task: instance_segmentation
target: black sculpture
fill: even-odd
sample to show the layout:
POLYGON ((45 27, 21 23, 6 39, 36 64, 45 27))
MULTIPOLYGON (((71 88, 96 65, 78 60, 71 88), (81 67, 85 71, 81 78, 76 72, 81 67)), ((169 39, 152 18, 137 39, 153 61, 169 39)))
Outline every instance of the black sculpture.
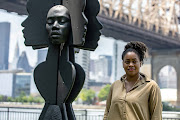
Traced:
POLYGON ((48 52, 46 60, 37 66, 34 71, 34 79, 37 87, 40 93, 45 100, 45 105, 39 119, 42 120, 62 120, 74 120, 75 118, 71 103, 72 103, 79 93, 83 86, 85 78, 85 73, 81 66, 75 63, 74 56, 74 46, 81 49, 92 50, 96 49, 100 34, 99 30, 103 28, 98 21, 96 17, 99 11, 99 4, 97 0, 66 0, 62 1, 58 0, 42 0, 30 0, 27 4, 27 10, 29 14, 28 18, 21 25, 26 28, 23 31, 25 39, 25 45, 34 47, 32 49, 37 49, 45 47, 48 47, 48 52), (84 13, 84 7, 85 9, 85 16, 84 13), (88 23, 86 22, 88 17, 88 23))

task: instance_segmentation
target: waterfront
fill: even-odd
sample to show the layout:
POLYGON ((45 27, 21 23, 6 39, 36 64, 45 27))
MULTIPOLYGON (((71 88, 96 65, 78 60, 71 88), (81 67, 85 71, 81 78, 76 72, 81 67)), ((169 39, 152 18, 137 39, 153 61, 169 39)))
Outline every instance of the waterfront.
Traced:
MULTIPOLYGON (((38 108, 21 108, 5 107, 0 107, 0 120, 38 120, 40 114, 42 109, 38 108)), ((79 120, 102 120, 103 118, 103 116, 104 110, 94 109, 76 109, 74 110, 76 117, 76 119, 79 120)))
MULTIPOLYGON (((38 120, 40 114, 42 109, 40 108, 27 108, 11 107, 0 107, 0 120, 38 120)), ((76 117, 77 120, 101 120, 103 119, 104 109, 74 109, 74 110, 76 117)), ((163 111, 162 117, 163 115, 163 120, 180 120, 180 112, 175 112, 163 111)))

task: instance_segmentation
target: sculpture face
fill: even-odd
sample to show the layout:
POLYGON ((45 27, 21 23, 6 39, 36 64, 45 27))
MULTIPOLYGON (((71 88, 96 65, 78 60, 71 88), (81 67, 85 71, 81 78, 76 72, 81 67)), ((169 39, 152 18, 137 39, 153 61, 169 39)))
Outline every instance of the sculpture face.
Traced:
POLYGON ((27 5, 28 18, 21 24, 24 28, 23 32, 24 34, 25 42, 24 42, 26 46, 32 46, 34 50, 35 49, 40 49, 49 46, 50 42, 48 34, 46 27, 47 15, 48 11, 54 6, 62 4, 64 6, 68 9, 70 15, 71 21, 71 29, 70 38, 72 38, 70 43, 69 44, 82 49, 91 50, 95 50, 98 45, 98 42, 100 34, 100 29, 102 29, 102 26, 97 19, 97 15, 99 11, 100 7, 98 1, 99 0, 61 0, 61 2, 58 0, 28 0, 27 5), (84 37, 85 33, 86 35, 84 40, 84 37), (87 18, 88 20, 88 25, 87 22, 87 18))
POLYGON ((65 6, 69 11, 71 18, 72 35, 73 40, 71 45, 76 46, 81 46, 83 45, 85 41, 85 37, 87 29, 87 23, 88 21, 85 15, 84 14, 84 9, 86 5, 86 0, 63 0, 63 6, 65 6))
POLYGON ((86 17, 87 17, 88 21, 87 30, 86 36, 85 40, 86 39, 85 43, 83 47, 83 49, 94 50, 95 50, 98 45, 98 41, 101 34, 100 30, 102 29, 102 25, 101 24, 98 20, 97 17, 98 12, 99 14, 100 6, 98 0, 86 0, 87 4, 84 12, 86 17))
POLYGON ((24 42, 26 46, 32 46, 33 49, 40 49, 46 47, 48 47, 49 43, 48 34, 47 35, 46 24, 47 14, 50 8, 51 8, 56 5, 59 5, 59 0, 28 0, 27 3, 26 8, 27 6, 28 17, 23 21, 22 26, 24 27, 23 31, 25 40, 24 42))
POLYGON ((47 15, 46 28, 47 29, 50 40, 53 44, 58 44, 65 43, 68 39, 68 38, 70 31, 71 26, 70 21, 70 17, 69 12, 67 8, 61 5, 57 5, 57 6, 52 7, 49 11, 47 15))

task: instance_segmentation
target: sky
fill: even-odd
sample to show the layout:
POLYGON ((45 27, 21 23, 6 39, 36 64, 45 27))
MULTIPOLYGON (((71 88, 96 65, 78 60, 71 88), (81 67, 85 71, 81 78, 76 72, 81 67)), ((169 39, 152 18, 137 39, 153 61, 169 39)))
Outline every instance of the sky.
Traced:
POLYGON ((9 22, 11 23, 10 28, 10 35, 9 52, 9 62, 11 63, 13 60, 14 55, 15 47, 17 43, 17 41, 20 49, 20 53, 21 55, 22 51, 26 51, 28 59, 31 66, 34 66, 37 60, 37 51, 34 50, 30 47, 26 47, 24 44, 24 40, 22 32, 23 28, 22 26, 21 28, 21 23, 25 20, 27 16, 18 15, 17 13, 9 13, 4 10, 0 9, 0 16, 2 16, 4 17, 0 17, 0 22, 9 22), (31 59, 28 58, 33 58, 31 59))
MULTIPOLYGON (((0 9, 0 16, 2 16, 4 17, 0 17, 0 22, 9 22, 11 23, 10 34, 10 40, 9 49, 10 47, 9 54, 9 62, 11 63, 13 60, 14 55, 15 47, 17 43, 17 41, 20 49, 20 53, 21 55, 22 51, 26 51, 29 62, 31 66, 34 66, 36 64, 37 58, 37 50, 34 50, 30 47, 25 46, 24 44, 24 40, 23 33, 22 34, 23 26, 22 28, 21 23, 28 17, 24 15, 19 15, 16 13, 10 13, 4 10, 0 9)), ((112 38, 108 38, 101 35, 100 39, 98 43, 98 46, 96 50, 92 52, 89 53, 91 53, 90 57, 92 58, 90 59, 98 59, 98 56, 101 55, 108 55, 112 56, 113 54, 113 45, 114 39, 112 38)))

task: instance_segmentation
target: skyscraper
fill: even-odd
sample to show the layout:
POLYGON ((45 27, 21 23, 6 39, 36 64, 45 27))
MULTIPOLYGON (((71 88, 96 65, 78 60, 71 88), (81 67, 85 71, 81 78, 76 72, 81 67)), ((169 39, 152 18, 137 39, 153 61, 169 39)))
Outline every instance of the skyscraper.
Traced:
POLYGON ((18 60, 17 65, 17 69, 22 69, 26 72, 31 73, 32 72, 32 68, 29 64, 29 62, 25 51, 23 51, 18 60))
POLYGON ((103 62, 104 60, 107 66, 107 76, 109 76, 110 78, 112 71, 112 56, 105 55, 101 55, 99 56, 101 60, 102 58, 103 62))
POLYGON ((76 54, 75 55, 75 62, 79 64, 84 70, 86 75, 85 82, 83 87, 86 88, 88 88, 89 72, 89 68, 90 56, 90 51, 84 50, 80 50, 80 52, 76 54))
POLYGON ((17 64, 19 57, 19 46, 17 41, 16 45, 13 59, 12 63, 10 63, 9 68, 9 70, 13 70, 17 69, 17 64))
POLYGON ((9 40, 10 36, 9 38, 10 32, 10 23, 8 22, 1 22, 0 25, 0 70, 3 70, 8 69, 8 65, 9 51, 9 40))
POLYGON ((113 67, 112 74, 113 74, 112 76, 113 78, 111 82, 113 82, 120 79, 121 76, 125 74, 122 63, 122 53, 124 49, 124 47, 126 44, 126 43, 119 40, 118 42, 117 40, 115 41, 114 42, 113 49, 114 47, 113 54, 113 67))

